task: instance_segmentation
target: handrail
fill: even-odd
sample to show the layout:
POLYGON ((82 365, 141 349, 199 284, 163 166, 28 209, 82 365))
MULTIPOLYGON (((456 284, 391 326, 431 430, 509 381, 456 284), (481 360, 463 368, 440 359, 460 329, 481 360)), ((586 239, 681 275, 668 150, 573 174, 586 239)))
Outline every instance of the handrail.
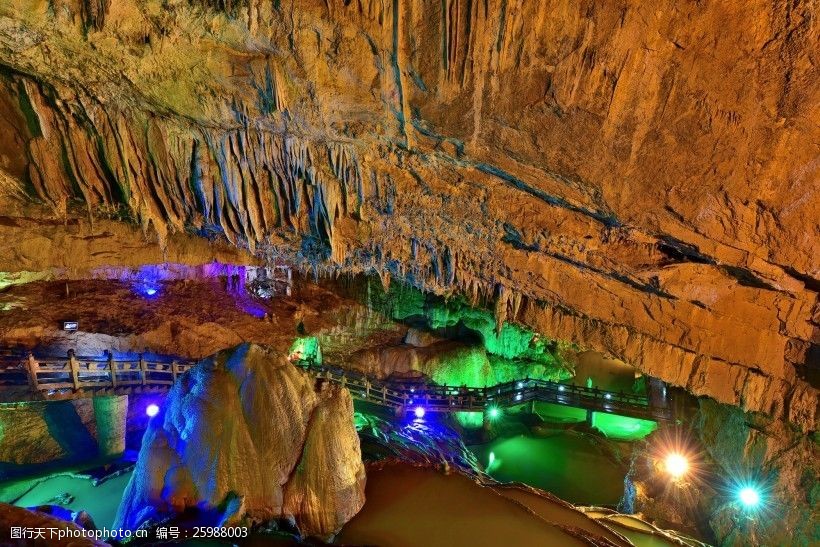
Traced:
POLYGON ((135 358, 114 358, 112 352, 100 357, 77 356, 70 350, 65 358, 51 356, 36 358, 31 354, 25 357, 13 356, 0 356, 0 386, 28 385, 32 392, 50 392, 69 389, 74 391, 129 388, 137 386, 166 389, 174 383, 178 376, 192 367, 194 363, 190 361, 145 359, 141 353, 135 358))
MULTIPOLYGON (((392 408, 403 409, 416 405, 423 405, 426 410, 437 412, 468 411, 482 411, 493 406, 512 406, 533 401, 546 402, 657 420, 672 420, 671 411, 668 405, 656 406, 647 397, 528 378, 511 381, 489 387, 446 386, 432 383, 372 378, 358 371, 345 369, 329 364, 320 365, 299 361, 300 366, 317 379, 337 383, 347 388, 354 397, 392 408)), ((130 390, 134 388, 168 390, 178 377, 191 368, 195 362, 166 357, 162 360, 145 359, 141 353, 135 358, 114 358, 112 352, 100 357, 78 357, 70 350, 67 357, 0 356, 0 387, 28 385, 33 393, 93 390, 130 390)))
POLYGON ((450 412, 455 411, 482 411, 492 406, 511 406, 532 401, 540 401, 663 421, 672 420, 672 415, 670 407, 654 405, 647 397, 528 378, 508 382, 490 387, 458 387, 426 383, 404 382, 397 380, 388 381, 371 378, 358 371, 351 371, 328 365, 320 365, 302 362, 302 366, 319 380, 327 380, 346 386, 354 396, 385 406, 404 408, 415 405, 421 405, 428 411, 450 412))

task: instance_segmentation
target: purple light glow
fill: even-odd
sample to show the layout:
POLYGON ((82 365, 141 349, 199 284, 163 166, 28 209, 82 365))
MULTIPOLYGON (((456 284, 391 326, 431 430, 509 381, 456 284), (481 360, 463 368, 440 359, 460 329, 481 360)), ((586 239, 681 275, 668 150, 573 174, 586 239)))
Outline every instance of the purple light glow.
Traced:
POLYGON ((155 404, 151 403, 153 404, 149 404, 146 408, 146 415, 150 417, 153 417, 157 415, 159 411, 159 406, 155 404))
POLYGON ((417 406, 414 411, 416 418, 420 419, 424 417, 425 413, 425 409, 421 406, 417 406))

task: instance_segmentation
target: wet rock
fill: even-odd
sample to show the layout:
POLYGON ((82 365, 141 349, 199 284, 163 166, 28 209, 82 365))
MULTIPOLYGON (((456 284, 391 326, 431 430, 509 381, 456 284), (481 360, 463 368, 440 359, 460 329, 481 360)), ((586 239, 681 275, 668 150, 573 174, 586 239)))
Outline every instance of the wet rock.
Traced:
POLYGON ((353 422, 352 401, 347 390, 327 388, 316 391, 312 378, 287 361, 283 355, 246 343, 202 361, 175 384, 161 410, 146 430, 138 462, 117 514, 116 526, 134 529, 143 524, 178 515, 191 508, 201 511, 215 524, 235 524, 247 518, 257 523, 285 517, 294 517, 304 535, 326 536, 335 532, 364 504, 364 472, 358 440, 353 422))

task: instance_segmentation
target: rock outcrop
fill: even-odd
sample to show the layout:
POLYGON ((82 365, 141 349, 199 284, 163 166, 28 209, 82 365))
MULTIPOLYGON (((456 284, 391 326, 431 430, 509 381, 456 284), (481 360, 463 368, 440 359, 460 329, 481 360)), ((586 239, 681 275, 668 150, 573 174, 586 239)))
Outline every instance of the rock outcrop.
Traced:
MULTIPOLYGON (((125 451, 125 431, 128 396, 99 396, 69 400, 6 402, 0 405, 0 477, 7 479, 14 476, 35 473, 49 465, 68 466, 102 457, 118 456, 125 451)), ((2 400, 19 400, 30 395, 5 388, 2 400)))
POLYGON ((818 141, 816 6, 813 2, 690 3, 625 1, 619 4, 510 0, 323 1, 156 2, 152 0, 106 2, 29 0, 0 6, 0 188, 5 200, 40 200, 60 215, 79 202, 91 216, 123 217, 154 228, 164 243, 172 232, 201 230, 262 254, 272 249, 317 272, 375 270, 445 295, 455 291, 495 300, 498 318, 520 321, 549 336, 608 353, 652 375, 720 401, 783 417, 805 430, 816 429, 817 393, 803 378, 816 370, 818 325, 818 141))
POLYGON ((735 407, 719 404, 704 398, 700 402, 687 436, 668 428, 661 428, 647 438, 648 449, 636 452, 628 477, 624 509, 673 526, 697 528, 702 538, 715 545, 814 545, 820 540, 817 524, 820 513, 820 461, 816 456, 817 448, 815 440, 800 433, 782 422, 754 413, 744 413, 735 407), (686 453, 692 468, 679 482, 670 484, 670 479, 663 469, 663 461, 671 447, 686 453), (753 486, 761 493, 762 505, 750 511, 737 500, 738 491, 744 486, 753 486))
POLYGON ((353 422, 352 400, 348 391, 327 385, 317 391, 310 376, 296 368, 281 355, 247 343, 202 361, 174 385, 159 415, 154 418, 145 434, 136 469, 119 508, 115 527, 134 528, 152 520, 177 515, 190 508, 213 515, 214 524, 237 523, 244 519, 260 522, 283 518, 293 519, 304 535, 327 536, 334 533, 363 506, 365 476, 357 434, 353 422))
POLYGON ((107 547, 107 543, 95 539, 95 530, 85 530, 74 523, 43 512, 29 510, 0 502, 0 541, 3 545, 16 546, 47 547, 51 546, 68 547, 107 547), (20 537, 14 538, 12 532, 13 527, 27 530, 20 537))

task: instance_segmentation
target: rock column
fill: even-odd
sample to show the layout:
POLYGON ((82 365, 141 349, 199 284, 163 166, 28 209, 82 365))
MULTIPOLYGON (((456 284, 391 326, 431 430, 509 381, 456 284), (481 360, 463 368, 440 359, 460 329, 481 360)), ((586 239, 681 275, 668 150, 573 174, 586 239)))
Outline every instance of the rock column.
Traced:
POLYGON ((115 456, 121 454, 125 451, 126 425, 126 420, 128 408, 128 395, 120 396, 101 396, 93 398, 93 404, 99 453, 102 456, 115 456))

